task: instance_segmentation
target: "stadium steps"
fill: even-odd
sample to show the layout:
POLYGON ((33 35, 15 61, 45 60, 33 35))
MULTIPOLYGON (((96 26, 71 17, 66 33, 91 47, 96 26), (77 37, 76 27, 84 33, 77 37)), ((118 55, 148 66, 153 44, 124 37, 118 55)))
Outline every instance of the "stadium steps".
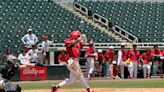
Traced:
MULTIPOLYGON (((90 0, 86 1, 84 0, 78 1, 80 0, 75 0, 78 2, 82 5, 86 7, 91 11, 102 15, 103 17, 108 18, 109 21, 112 22, 113 25, 117 25, 119 26, 130 33, 136 36, 139 40, 139 42, 162 42, 164 41, 163 36, 163 35, 158 33, 162 33, 164 26, 163 28, 164 21, 163 23, 164 17, 163 19, 163 14, 164 6, 163 8, 164 3, 156 2, 145 2, 137 1, 131 2, 127 0, 123 1, 124 0, 100 0, 94 1, 90 0)), ((160 0, 160 1, 164 1, 164 0, 160 0)))
POLYGON ((58 3, 58 4, 67 10, 71 11, 71 12, 80 18, 87 22, 96 27, 103 32, 105 32, 108 36, 113 38, 119 41, 120 42, 129 42, 129 41, 120 36, 116 34, 112 31, 112 28, 109 28, 109 30, 105 29, 105 28, 100 26, 99 24, 94 22, 90 19, 89 19, 85 16, 84 16, 78 12, 77 12, 73 10, 73 5, 72 7, 73 3, 72 2, 72 6, 69 2, 69 4, 65 3, 58 3))

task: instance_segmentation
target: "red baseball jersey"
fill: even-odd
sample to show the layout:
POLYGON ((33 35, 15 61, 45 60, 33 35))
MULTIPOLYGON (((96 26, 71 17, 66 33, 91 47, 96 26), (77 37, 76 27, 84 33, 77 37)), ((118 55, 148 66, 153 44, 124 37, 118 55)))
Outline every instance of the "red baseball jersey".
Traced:
POLYGON ((139 63, 138 59, 140 56, 140 51, 136 50, 129 50, 128 54, 130 58, 131 61, 134 62, 138 62, 139 63))
MULTIPOLYGON (((162 56, 164 56, 164 48, 162 51, 162 56)), ((162 61, 164 62, 164 58, 162 61)))
POLYGON ((141 57, 143 59, 143 63, 146 64, 147 64, 151 61, 152 57, 152 54, 150 53, 146 53, 146 52, 142 54, 141 57))
POLYGON ((96 51, 93 47, 90 47, 86 49, 85 57, 94 57, 95 59, 95 56, 89 56, 89 54, 93 54, 97 52, 96 51))
POLYGON ((105 59, 105 58, 102 53, 99 53, 98 51, 98 61, 102 64, 105 59))
POLYGON ((125 62, 128 58, 127 59, 128 55, 128 50, 126 50, 122 51, 121 48, 118 52, 119 55, 120 50, 122 52, 122 56, 121 57, 123 62, 125 62))
POLYGON ((122 61, 126 61, 127 59, 128 54, 128 50, 124 50, 123 52, 122 50, 122 61))
POLYGON ((58 57, 58 61, 67 62, 68 58, 68 54, 63 54, 65 55, 60 54, 58 57))
POLYGON ((105 58, 108 62, 109 61, 110 64, 112 64, 112 62, 114 59, 115 52, 112 50, 107 50, 105 54, 105 58))
POLYGON ((162 55, 164 56, 164 48, 162 51, 162 55))
MULTIPOLYGON (((161 55, 161 53, 160 49, 155 50, 154 48, 152 51, 151 49, 151 53, 154 57, 154 55, 161 55)), ((154 61, 157 62, 158 60, 158 58, 154 58, 154 61)))
POLYGON ((72 44, 72 40, 69 38, 68 37, 65 41, 65 43, 66 51, 69 56, 69 58, 75 58, 80 59, 80 52, 83 47, 83 44, 80 42, 78 42, 74 44, 72 44))

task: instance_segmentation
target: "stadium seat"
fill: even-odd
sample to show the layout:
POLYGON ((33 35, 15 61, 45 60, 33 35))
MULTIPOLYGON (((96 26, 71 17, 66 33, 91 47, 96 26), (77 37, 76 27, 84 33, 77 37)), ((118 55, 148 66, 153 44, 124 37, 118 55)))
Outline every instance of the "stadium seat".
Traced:
POLYGON ((158 33, 162 33, 163 30, 164 29, 159 26, 164 25, 164 22, 162 22, 160 21, 164 21, 164 17, 163 19, 164 14, 162 12, 164 9, 163 4, 164 6, 164 3, 156 2, 139 2, 133 1, 135 2, 125 1, 127 2, 123 1, 80 1, 78 0, 77 2, 83 5, 89 9, 93 12, 97 13, 109 19, 112 23, 113 24, 115 24, 123 28, 127 31, 135 35, 140 39, 142 39, 142 42, 157 42, 162 41, 162 36, 160 35, 149 35, 150 32, 151 34, 158 33), (145 30, 149 30, 149 32, 145 32, 145 30), (159 32, 154 32, 154 30, 156 30, 159 32), (149 40, 148 38, 153 38, 149 40))
MULTIPOLYGON (((25 35, 30 25, 33 29, 33 33, 37 35, 39 39, 39 44, 42 40, 42 35, 48 35, 50 40, 52 40, 52 39, 57 43, 63 43, 65 38, 69 37, 68 33, 70 33, 72 29, 81 29, 81 33, 87 34, 87 38, 90 39, 94 37, 96 38, 94 42, 119 42, 112 38, 107 35, 106 33, 102 33, 101 31, 96 28, 95 28, 90 24, 86 23, 82 24, 80 24, 81 19, 79 18, 69 11, 66 10, 59 5, 53 2, 45 2, 41 0, 4 0, 0 1, 0 26, 1 30, 0 31, 1 43, 0 48, 1 46, 2 50, 0 50, 0 53, 4 53, 2 52, 6 50, 4 49, 10 48, 13 52, 13 53, 17 55, 24 46, 20 39, 25 35), (98 38, 101 37, 101 39, 98 38)), ((100 9, 104 8, 100 4, 95 4, 94 7, 97 7, 97 5, 101 8, 97 8, 100 9)))

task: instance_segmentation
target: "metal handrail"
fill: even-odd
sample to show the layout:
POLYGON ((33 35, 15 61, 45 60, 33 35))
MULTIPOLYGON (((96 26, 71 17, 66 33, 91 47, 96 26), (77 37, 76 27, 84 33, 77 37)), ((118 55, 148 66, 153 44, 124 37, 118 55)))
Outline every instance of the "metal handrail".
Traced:
POLYGON ((117 25, 116 25, 111 28, 115 31, 114 32, 120 35, 128 40, 132 42, 138 42, 138 38, 134 35, 125 30, 117 25), (132 40, 128 37, 130 36, 134 38, 134 40, 132 40), (116 30, 116 28, 119 28, 119 31, 116 30), (122 34, 123 31, 125 34, 122 34))
MULTIPOLYGON (((119 49, 121 45, 121 43, 94 43, 95 48, 98 49, 108 49, 110 45, 111 46, 114 46, 115 49, 119 49)), ((138 49, 153 48, 154 45, 158 45, 160 49, 163 49, 164 47, 164 43, 157 43, 153 42, 155 43, 136 43, 138 47, 138 49)), ((51 44, 49 48, 52 50, 54 49, 59 50, 60 49, 64 49, 64 43, 53 43, 55 44, 51 44)), ((132 48, 132 44, 134 43, 124 43, 126 44, 126 48, 132 48)), ((37 47, 39 49, 43 48, 41 47, 41 43, 39 43, 37 47)), ((88 43, 86 44, 85 44, 84 48, 87 48, 88 43)))
POLYGON ((74 4, 72 5, 74 5, 74 9, 75 9, 87 15, 88 15, 88 8, 87 8, 84 6, 76 2, 74 2, 74 4), (76 4, 80 6, 80 8, 77 8, 75 5, 76 4), (82 9, 83 7, 86 11, 87 12, 83 12, 82 9))
POLYGON ((93 19, 94 20, 95 20, 101 23, 106 26, 108 26, 109 22, 108 19, 96 13, 95 13, 92 15, 93 19), (103 19, 107 22, 106 23, 102 22, 101 19, 103 19), (99 19, 98 19, 94 17, 95 15, 99 17, 99 19))

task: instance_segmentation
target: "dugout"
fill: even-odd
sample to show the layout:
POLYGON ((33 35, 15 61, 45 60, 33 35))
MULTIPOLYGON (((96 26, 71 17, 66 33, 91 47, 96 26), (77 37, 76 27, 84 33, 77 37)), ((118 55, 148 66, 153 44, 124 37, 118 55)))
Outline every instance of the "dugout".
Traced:
MULTIPOLYGON (((54 44, 50 46, 50 55, 51 65, 46 66, 47 72, 47 80, 63 79, 67 77, 69 77, 69 72, 65 66, 58 65, 58 61, 57 58, 61 50, 62 48, 63 50, 63 43, 57 43, 59 44, 54 44)), ((95 43, 95 48, 98 49, 102 49, 104 54, 106 50, 107 50, 110 45, 111 47, 111 45, 115 47, 115 50, 114 48, 116 55, 117 58, 117 52, 120 47, 120 42, 119 44, 115 43, 95 43)), ((141 55, 145 50, 145 48, 153 48, 153 45, 158 43, 156 43, 148 44, 149 43, 144 44, 140 43, 138 45, 139 51, 140 49, 141 55), (145 46, 147 47, 142 47, 145 46)), ((85 46, 83 50, 81 52, 80 65, 83 66, 84 66, 85 62, 86 62, 86 58, 84 58, 85 50, 87 47, 85 46)), ((14 80, 20 80, 20 72, 19 69, 13 79, 14 80)), ((143 78, 142 68, 139 68, 138 71, 138 78, 143 78)), ((125 68, 126 72, 125 70, 125 78, 126 78, 128 74, 127 69, 128 68, 125 68)), ((127 49, 131 49, 131 45, 129 44, 126 45, 127 49)), ((164 47, 162 47, 161 43, 159 43, 159 48, 164 48, 164 47)), ((38 49, 42 49, 39 47, 42 47, 38 45, 38 49)), ((152 73, 154 72, 152 71, 151 71, 152 73)), ((153 71, 153 68, 152 69, 153 71)))

